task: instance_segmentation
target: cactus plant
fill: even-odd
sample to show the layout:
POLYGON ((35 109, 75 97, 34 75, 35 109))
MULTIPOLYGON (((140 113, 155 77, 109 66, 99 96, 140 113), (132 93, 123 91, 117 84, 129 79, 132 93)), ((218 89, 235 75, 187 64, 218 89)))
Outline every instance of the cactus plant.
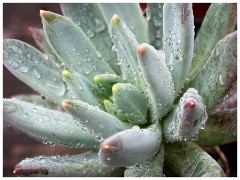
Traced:
POLYGON ((148 3, 145 17, 138 4, 60 4, 64 16, 48 11, 39 11, 44 29, 30 28, 33 36, 41 51, 21 41, 14 39, 5 39, 3 43, 4 64, 12 74, 37 91, 40 95, 20 95, 3 101, 4 121, 10 125, 21 130, 27 134, 41 140, 48 144, 58 144, 66 147, 87 148, 88 152, 79 155, 53 156, 43 156, 25 159, 15 166, 14 173, 20 176, 158 176, 172 175, 183 176, 225 176, 224 172, 218 163, 201 148, 205 146, 214 146, 230 143, 237 140, 237 93, 237 53, 236 4, 212 4, 194 41, 194 22, 192 4, 162 4, 148 3), (42 99, 41 94, 46 98, 42 99))

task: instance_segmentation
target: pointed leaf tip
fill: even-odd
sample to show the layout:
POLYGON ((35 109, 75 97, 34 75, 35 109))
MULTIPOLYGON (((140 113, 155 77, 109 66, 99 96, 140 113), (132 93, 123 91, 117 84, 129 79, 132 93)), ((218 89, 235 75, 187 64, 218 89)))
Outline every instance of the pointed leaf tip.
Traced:
POLYGON ((140 45, 139 45, 137 49, 138 55, 143 55, 145 53, 146 49, 146 47, 144 43, 140 45))
POLYGON ((119 23, 121 19, 120 18, 117 14, 114 14, 111 21, 116 24, 119 23))

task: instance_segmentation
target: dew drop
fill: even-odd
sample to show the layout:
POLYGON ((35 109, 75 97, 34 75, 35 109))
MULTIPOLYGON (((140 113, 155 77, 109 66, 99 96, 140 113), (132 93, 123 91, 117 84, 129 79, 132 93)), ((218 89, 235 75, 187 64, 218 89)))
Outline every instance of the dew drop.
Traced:
POLYGON ((24 66, 21 66, 20 69, 22 73, 27 73, 28 72, 28 68, 24 66))
POLYGON ((37 69, 37 67, 34 67, 33 71, 35 78, 40 79, 41 77, 41 75, 37 69))
POLYGON ((101 20, 97 19, 93 20, 95 21, 95 30, 96 32, 100 32, 104 31, 105 27, 105 25, 101 20))
POLYGON ((222 75, 220 73, 219 77, 219 81, 220 85, 224 86, 225 85, 225 81, 222 75))

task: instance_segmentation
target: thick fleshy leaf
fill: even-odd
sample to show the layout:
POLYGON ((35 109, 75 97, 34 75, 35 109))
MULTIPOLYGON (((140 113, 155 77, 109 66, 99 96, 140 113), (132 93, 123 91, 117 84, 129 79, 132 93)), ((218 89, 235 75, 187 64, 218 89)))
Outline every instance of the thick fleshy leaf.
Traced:
POLYGON ((214 146, 226 144, 231 143, 237 141, 237 107, 232 109, 219 112, 210 115, 205 128, 204 130, 200 130, 199 138, 197 142, 199 145, 204 146, 214 146))
POLYGON ((194 40, 194 20, 192 8, 192 4, 188 3, 165 3, 163 7, 163 38, 164 36, 163 45, 163 49, 166 56, 165 60, 168 67, 171 71, 173 78, 175 86, 175 98, 181 90, 183 86, 186 79, 187 79, 193 56, 194 40))
POLYGON ((113 134, 129 128, 131 127, 131 125, 124 123, 115 117, 103 111, 96 106, 88 105, 90 104, 81 101, 73 100, 64 100, 62 104, 64 109, 67 110, 67 111, 81 122, 81 124, 85 125, 88 129, 93 131, 94 133, 98 135, 99 139, 105 138, 113 134))
POLYGON ((108 97, 112 95, 112 87, 115 83, 119 83, 123 82, 123 79, 119 76, 115 74, 100 74, 95 76, 94 77, 94 82, 96 83, 100 90, 102 95, 105 95, 103 96, 108 97))
POLYGON ((174 86, 172 77, 166 65, 164 60, 165 56, 163 52, 162 51, 158 52, 154 47, 147 44, 141 44, 138 48, 138 59, 140 68, 144 78, 147 90, 147 93, 149 100, 151 115, 151 121, 153 122, 159 120, 166 115, 172 104, 174 99, 174 86))
POLYGON ((196 139, 200 129, 203 129, 208 118, 207 112, 206 111, 206 107, 203 102, 203 98, 197 94, 199 93, 194 89, 190 88, 183 96, 178 104, 174 109, 163 122, 163 132, 165 141, 169 142, 180 141, 188 141, 192 139, 196 139))
POLYGON ((163 3, 148 3, 147 6, 146 15, 147 13, 148 27, 148 31, 149 43, 153 46, 158 50, 162 50, 163 48, 163 3))
POLYGON ((96 96, 94 96, 93 92, 98 90, 97 87, 94 87, 94 84, 83 76, 73 70, 63 70, 62 74, 63 76, 63 80, 66 82, 69 95, 70 98, 83 101, 95 106, 100 106, 97 100, 96 96))
POLYGON ((48 43, 44 33, 43 29, 33 28, 31 27, 29 28, 36 43, 39 47, 41 51, 42 50, 45 54, 45 58, 49 58, 49 60, 51 60, 58 64, 61 64, 61 62, 56 56, 53 52, 51 48, 48 43))
POLYGON ((112 104, 114 103, 113 102, 109 100, 104 100, 104 106, 106 110, 106 112, 107 112, 112 115, 113 115, 119 119, 120 120, 124 122, 128 122, 125 116, 121 114, 121 112, 117 110, 116 106, 112 104))
POLYGON ((213 109, 211 112, 212 114, 217 113, 222 111, 231 109, 237 107, 237 81, 236 81, 233 86, 228 93, 219 104, 215 107, 213 109))
POLYGON ((47 40, 50 46, 59 59, 71 68, 77 71, 81 74, 85 76, 90 80, 97 74, 108 73, 115 73, 106 61, 105 61, 99 52, 87 36, 81 29, 78 25, 74 23, 69 19, 60 15, 47 11, 43 11, 41 10, 40 14, 42 18, 43 27, 46 35, 47 40))
POLYGON ((51 156, 47 157, 45 156, 41 156, 33 158, 28 158, 22 161, 15 166, 13 173, 19 176, 27 176, 50 177, 101 177, 121 175, 125 169, 119 168, 106 166, 101 163, 98 158, 97 153, 88 152, 83 154, 68 156, 51 156))
POLYGON ((117 61, 117 57, 115 52, 111 50, 113 45, 108 31, 108 23, 106 23, 98 4, 94 3, 64 3, 60 5, 64 16, 71 18, 84 32, 90 39, 91 41, 102 56, 114 70, 117 74, 120 74, 120 67, 117 61))
POLYGON ((237 21, 237 4, 235 3, 212 3, 207 12, 203 22, 195 40, 194 47, 194 58, 190 72, 190 76, 189 81, 191 81, 195 76, 199 72, 200 72, 203 66, 206 62, 208 58, 211 54, 211 52, 219 41, 225 36, 230 33, 232 33, 235 29, 237 21))
POLYGON ((108 24, 109 24, 111 19, 114 14, 118 14, 121 17, 128 27, 132 27, 131 28, 135 35, 136 33, 136 37, 139 43, 148 43, 147 30, 147 25, 146 21, 143 16, 143 14, 138 3, 102 3, 100 4, 99 5, 101 10, 107 23, 108 24))
POLYGON ((152 158, 154 159, 148 160, 140 164, 136 164, 133 166, 127 167, 127 168, 124 173, 124 176, 127 177, 164 177, 163 170, 164 155, 165 151, 164 147, 164 143, 161 143, 159 150, 159 151, 155 157, 152 158))
POLYGON ((180 142, 176 143, 170 143, 165 144, 165 162, 170 169, 179 176, 182 177, 219 177, 226 176, 224 172, 221 168, 219 164, 208 154, 196 144, 192 142, 180 142))
POLYGON ((147 99, 137 87, 129 83, 117 83, 112 87, 113 97, 113 104, 116 108, 118 114, 126 119, 132 124, 137 125, 141 125, 146 123, 147 121, 147 109, 148 111, 147 99))
POLYGON ((14 96, 11 98, 15 98, 20 100, 23 101, 38 105, 49 109, 60 110, 62 110, 62 107, 57 104, 56 103, 56 102, 50 100, 43 96, 37 95, 29 95, 22 94, 14 96))
POLYGON ((204 102, 207 106, 207 110, 210 110, 220 102, 224 96, 226 96, 229 90, 233 85, 237 78, 237 31, 234 32, 228 35, 223 39, 219 41, 215 48, 211 53, 211 55, 208 60, 201 72, 197 75, 195 79, 189 83, 188 87, 192 87, 198 90, 199 94, 204 98, 204 102))
POLYGON ((65 113, 49 109, 22 101, 15 99, 4 99, 3 106, 4 121, 5 121, 12 126, 22 131, 27 134, 32 136, 38 139, 42 139, 43 143, 48 144, 57 144, 69 147, 99 148, 99 141, 94 134, 87 130, 84 126, 79 123, 69 115, 65 113))
POLYGON ((55 101, 59 104, 66 96, 66 88, 61 76, 61 72, 60 68, 56 66, 53 62, 48 59, 39 51, 32 46, 18 40, 12 39, 6 39, 3 43, 4 64, 12 74, 13 74, 22 81, 37 91, 50 99, 55 101))
POLYGON ((133 84, 138 87, 144 92, 145 88, 142 76, 141 77, 140 71, 138 67, 137 56, 137 47, 139 44, 136 39, 135 35, 132 32, 120 18, 119 16, 115 14, 112 18, 110 24, 109 30, 114 44, 114 49, 117 53, 119 61, 121 65, 121 68, 123 79, 128 81, 128 82, 133 84))
POLYGON ((101 147, 99 153, 99 157, 101 161, 105 164, 112 166, 124 167, 125 166, 131 166, 137 163, 141 163, 151 158, 157 153, 161 143, 162 139, 162 132, 161 128, 159 124, 154 124, 145 129, 141 129, 137 126, 135 126, 131 129, 126 130, 118 133, 106 139, 102 142, 101 147))

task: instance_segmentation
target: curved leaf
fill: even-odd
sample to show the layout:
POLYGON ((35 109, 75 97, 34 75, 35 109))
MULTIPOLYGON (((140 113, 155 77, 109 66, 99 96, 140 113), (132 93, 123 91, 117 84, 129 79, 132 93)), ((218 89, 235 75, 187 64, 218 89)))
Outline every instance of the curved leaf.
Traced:
POLYGON ((114 167, 110 167, 102 164, 99 160, 97 154, 98 153, 88 152, 83 154, 68 156, 48 156, 50 157, 41 156, 33 158, 28 158, 22 161, 15 166, 13 173, 19 176, 27 176, 58 177, 101 177, 121 175, 124 169, 114 167))
POLYGON ((114 73, 114 72, 107 62, 106 62, 86 35, 79 26, 74 23, 69 19, 60 15, 47 11, 43 11, 41 10, 40 14, 42 18, 42 21, 47 40, 50 46, 59 59, 71 68, 75 70, 86 77, 92 81, 92 79, 95 75, 105 73, 114 73))
POLYGON ((170 114, 164 119, 163 124, 163 132, 164 138, 166 142, 182 141, 189 141, 189 140, 197 138, 198 133, 199 135, 199 130, 204 128, 208 117, 206 110, 206 107, 203 102, 203 98, 197 94, 199 93, 194 89, 190 88, 183 96, 178 104, 170 114))
POLYGON ((132 27, 131 28, 136 36, 138 42, 143 43, 148 43, 147 30, 147 24, 145 19, 144 18, 138 3, 100 3, 99 6, 108 25, 111 19, 114 14, 118 14, 121 17, 128 27, 132 27))
POLYGON ((98 135, 100 139, 105 138, 113 134, 131 127, 131 125, 124 123, 115 117, 110 114, 106 113, 106 112, 101 110, 96 106, 89 105, 88 103, 83 102, 75 100, 64 100, 62 104, 64 109, 67 111, 81 122, 81 124, 85 125, 88 129, 93 131, 94 133, 98 135))
POLYGON ((192 4, 188 3, 183 4, 177 3, 165 3, 163 7, 163 38, 164 36, 163 45, 163 49, 166 56, 165 60, 168 67, 171 71, 174 82, 175 88, 175 98, 183 87, 184 83, 188 76, 189 70, 192 62, 194 43, 194 20, 192 8, 192 4))
POLYGON ((141 44, 138 48, 138 56, 139 66, 145 82, 147 90, 147 93, 149 100, 151 115, 151 121, 153 122, 159 120, 166 115, 172 104, 174 99, 174 86, 172 77, 166 65, 164 60, 165 56, 162 52, 158 52, 154 47, 147 44, 141 44))
POLYGON ((210 110, 219 103, 219 102, 227 93, 237 78, 237 31, 228 35, 223 39, 219 41, 215 48, 211 53, 211 55, 208 60, 201 72, 196 76, 194 80, 189 83, 188 87, 192 87, 198 90, 199 94, 204 98, 204 102, 207 106, 207 110, 210 110))
POLYGON ((60 104, 63 99, 66 99, 66 88, 64 82, 62 81, 60 68, 56 66, 53 62, 45 58, 45 56, 39 51, 30 45, 18 40, 12 39, 6 39, 3 43, 4 64, 8 69, 12 73, 18 78, 25 83, 31 87, 35 90, 52 100, 60 104))
POLYGON ((44 143, 51 144, 57 144, 69 147, 78 147, 93 148, 97 148, 99 144, 99 141, 94 134, 93 134, 69 115, 65 113, 48 109, 43 107, 32 104, 22 101, 15 99, 4 99, 3 105, 4 119, 7 123, 16 128, 22 131, 27 134, 39 139, 42 139, 44 143))
POLYGON ((132 124, 137 125, 141 125, 146 123, 147 121, 147 111, 148 107, 146 98, 137 87, 129 83, 117 83, 112 87, 113 97, 113 105, 116 107, 117 113, 115 113, 126 119, 132 124))
POLYGON ((112 166, 124 167, 125 166, 131 166, 137 163, 141 163, 151 158, 157 153, 162 140, 162 135, 161 128, 159 124, 154 124, 145 129, 141 129, 137 126, 135 126, 131 129, 128 129, 113 135, 102 142, 99 153, 99 157, 101 161, 105 164, 112 166))
POLYGON ((154 159, 148 160, 140 164, 136 164, 133 166, 127 167, 127 168, 124 173, 124 176, 127 177, 164 177, 163 171, 164 153, 164 143, 161 143, 159 150, 159 151, 155 157, 152 158, 154 159))
POLYGON ((211 54, 211 52, 219 41, 225 36, 228 34, 233 32, 236 26, 237 20, 237 4, 235 3, 212 3, 207 12, 203 22, 199 31, 196 37, 194 45, 194 54, 195 54, 194 58, 190 72, 190 76, 189 81, 190 81, 199 73, 211 54))
POLYGON ((119 76, 115 74, 100 74, 95 76, 94 77, 94 82, 96 83, 100 90, 102 95, 106 96, 107 97, 111 96, 112 94, 112 87, 115 83, 119 83, 123 82, 123 79, 119 76))
POLYGON ((148 31, 149 43, 153 46, 158 50, 162 50, 163 48, 163 3, 148 3, 146 13, 147 11, 148 27, 148 31))
POLYGON ((139 70, 138 66, 137 57, 137 47, 139 44, 136 39, 135 35, 132 32, 120 18, 119 16, 115 14, 112 18, 110 24, 109 28, 110 34, 116 50, 121 66, 122 75, 123 79, 128 81, 128 82, 133 84, 138 87, 143 91, 145 90, 144 82, 139 70))
POLYGON ((221 168, 219 164, 208 154, 203 150, 196 144, 192 142, 184 142, 179 143, 167 144, 165 144, 165 151, 166 149, 165 158, 165 162, 171 169, 171 170, 179 176, 184 177, 217 177, 226 176, 224 172, 221 168))
POLYGON ((43 52, 47 54, 43 55, 46 57, 44 58, 49 58, 49 60, 53 60, 55 63, 60 64, 61 64, 61 62, 56 56, 53 52, 51 48, 48 43, 44 33, 43 29, 33 28, 31 27, 29 28, 36 43, 43 52))
POLYGON ((108 23, 107 25, 100 9, 98 4, 94 3, 62 3, 61 6, 62 11, 64 16, 71 18, 84 32, 90 39, 91 41, 102 56, 114 70, 117 74, 120 74, 120 67, 117 61, 117 57, 115 52, 111 50, 113 45, 108 31, 108 23))
POLYGON ((70 98, 83 101, 88 103, 92 105, 99 106, 100 108, 100 106, 97 100, 97 96, 94 96, 93 92, 98 90, 97 87, 94 87, 94 84, 87 79, 85 77, 78 73, 73 70, 63 70, 62 74, 63 76, 63 80, 66 82, 69 95, 70 98))
POLYGON ((233 109, 221 111, 214 114, 210 115, 206 125, 205 129, 200 131, 199 138, 197 142, 199 145, 204 146, 214 146, 226 144, 231 143, 237 141, 237 108, 233 108, 233 109))

